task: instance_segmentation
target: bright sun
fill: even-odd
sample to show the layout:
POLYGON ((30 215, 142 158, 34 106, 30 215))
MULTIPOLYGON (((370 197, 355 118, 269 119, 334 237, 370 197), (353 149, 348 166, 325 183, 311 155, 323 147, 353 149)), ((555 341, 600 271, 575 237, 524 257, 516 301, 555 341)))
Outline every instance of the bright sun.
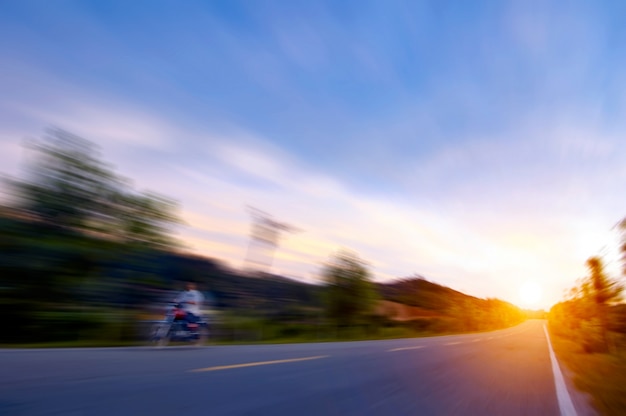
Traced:
POLYGON ((541 299, 542 295, 542 291, 540 286, 536 282, 530 281, 526 281, 521 285, 519 294, 524 307, 533 307, 537 306, 541 299))

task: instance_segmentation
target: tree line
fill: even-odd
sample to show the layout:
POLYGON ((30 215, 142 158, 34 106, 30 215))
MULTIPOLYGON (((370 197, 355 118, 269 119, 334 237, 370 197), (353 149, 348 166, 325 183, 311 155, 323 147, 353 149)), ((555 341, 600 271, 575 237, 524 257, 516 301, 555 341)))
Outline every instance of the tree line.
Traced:
MULTIPOLYGON (((626 334, 626 305, 622 304, 624 287, 619 280, 608 275, 602 258, 598 256, 592 256, 586 260, 587 275, 576 282, 575 286, 568 291, 563 300, 552 307, 549 314, 549 320, 551 328, 555 333, 574 340, 586 353, 609 353, 618 350, 626 334)), ((622 231, 626 231, 626 220, 622 220, 620 226, 622 231)), ((626 240, 621 249, 622 254, 626 254, 626 240)))
POLYGON ((175 227, 182 223, 176 201, 152 191, 137 191, 129 179, 119 174, 103 160, 97 145, 61 129, 49 129, 41 140, 28 143, 29 157, 24 179, 4 179, 10 193, 9 203, 0 207, 0 311, 6 324, 0 343, 74 339, 77 335, 128 338, 133 338, 132 324, 138 311, 162 298, 180 282, 193 280, 212 293, 214 307, 225 310, 242 311, 278 322, 319 323, 339 328, 398 325, 375 313, 375 306, 381 298, 437 310, 441 318, 409 323, 419 330, 478 330, 510 325, 523 319, 518 308, 496 299, 477 299, 420 279, 412 279, 386 284, 373 284, 368 264, 355 253, 345 249, 333 254, 323 268, 321 285, 307 284, 268 274, 253 278, 226 267, 218 261, 185 253, 174 235, 175 227))

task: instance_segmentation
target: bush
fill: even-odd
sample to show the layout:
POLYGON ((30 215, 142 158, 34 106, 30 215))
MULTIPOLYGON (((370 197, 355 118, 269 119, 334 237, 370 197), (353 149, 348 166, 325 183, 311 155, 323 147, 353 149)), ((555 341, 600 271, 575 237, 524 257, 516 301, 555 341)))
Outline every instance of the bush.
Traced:
POLYGON ((602 353, 607 352, 607 346, 603 337, 601 325, 596 319, 592 320, 586 321, 583 322, 579 331, 579 341, 581 344, 583 350, 587 353, 602 353))

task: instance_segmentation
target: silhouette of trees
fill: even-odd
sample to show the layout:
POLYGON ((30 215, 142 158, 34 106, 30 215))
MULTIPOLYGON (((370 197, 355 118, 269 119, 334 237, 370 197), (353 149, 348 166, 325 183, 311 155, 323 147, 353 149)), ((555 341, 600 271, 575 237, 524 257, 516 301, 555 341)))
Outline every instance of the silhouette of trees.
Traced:
POLYGON ((604 272, 604 268, 601 260, 597 257, 592 257, 587 260, 587 266, 589 270, 589 276, 587 279, 586 291, 588 292, 588 301, 591 305, 590 311, 592 319, 595 319, 598 323, 603 349, 607 350, 609 346, 607 335, 608 327, 608 308, 610 304, 619 299, 621 292, 624 289, 614 281, 609 280, 604 272))
POLYGON ((346 251, 341 251, 332 257, 330 262, 326 265, 323 276, 328 285, 326 291, 326 309, 328 317, 339 326, 347 326, 360 323, 365 316, 372 311, 376 297, 375 287, 370 280, 370 275, 364 262, 356 254, 346 251))
POLYGON ((173 244, 170 227, 179 222, 175 213, 176 205, 172 200, 151 192, 137 192, 133 190, 128 179, 118 175, 101 159, 97 148, 93 143, 60 129, 49 129, 43 139, 29 145, 32 155, 27 166, 29 179, 22 181, 12 180, 11 184, 18 199, 17 209, 21 212, 58 229, 92 234, 122 242, 166 248, 173 244))
POLYGON ((520 319, 520 311, 512 305, 495 300, 478 299, 432 283, 420 278, 374 285, 366 263, 355 254, 344 250, 331 257, 323 272, 326 286, 309 285, 266 274, 261 279, 249 278, 209 260, 175 252, 171 228, 179 222, 176 212, 177 205, 170 199, 151 192, 138 192, 104 160, 93 143, 60 129, 49 129, 41 140, 30 143, 26 178, 9 180, 15 198, 10 207, 0 207, 0 313, 7 323, 6 332, 14 341, 72 339, 81 327, 103 337, 108 336, 104 329, 120 310, 130 313, 163 295, 162 289, 171 289, 174 280, 194 279, 213 293, 220 308, 260 315, 275 322, 283 321, 295 325, 314 325, 316 333, 322 325, 324 310, 332 328, 347 327, 371 332, 379 326, 412 325, 420 332, 426 330, 435 332, 477 330, 511 325, 520 319), (374 314, 378 293, 385 299, 429 310, 428 318, 419 322, 399 323, 374 314))
POLYGON ((557 304, 550 310, 550 322, 555 329, 569 336, 580 337, 584 350, 588 352, 608 352, 611 347, 609 332, 612 326, 611 321, 611 307, 620 300, 623 287, 613 280, 607 277, 602 260, 598 257, 591 257, 586 262, 588 270, 588 275, 579 281, 577 285, 570 290, 566 301, 557 304))
POLYGON ((101 158, 96 146, 91 142, 59 129, 48 129, 42 139, 28 144, 29 155, 24 179, 8 179, 13 198, 0 214, 0 312, 8 324, 7 333, 16 339, 38 338, 39 334, 71 336, 76 329, 67 323, 82 315, 77 312, 114 305, 135 306, 140 302, 136 294, 148 292, 135 289, 139 286, 158 286, 161 279, 149 257, 175 246, 171 227, 178 222, 175 202, 153 193, 135 191, 127 179, 117 174, 101 158), (67 331, 58 329, 66 325, 67 331))

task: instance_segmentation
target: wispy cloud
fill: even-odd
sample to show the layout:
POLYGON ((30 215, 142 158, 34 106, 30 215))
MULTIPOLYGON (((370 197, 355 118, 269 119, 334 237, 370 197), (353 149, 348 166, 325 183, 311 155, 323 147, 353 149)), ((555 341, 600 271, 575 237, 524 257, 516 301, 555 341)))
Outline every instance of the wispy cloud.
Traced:
POLYGON ((20 139, 39 134, 46 125, 56 125, 101 143, 105 156, 142 189, 153 189, 179 200, 186 225, 178 231, 195 251, 222 259, 237 268, 244 260, 250 223, 245 204, 256 206, 305 230, 285 237, 276 255, 275 270, 313 280, 329 254, 342 245, 356 250, 369 261, 378 280, 418 273, 476 296, 497 296, 516 302, 518 287, 528 277, 543 281, 547 307, 584 271, 584 260, 614 242, 610 228, 625 212, 620 196, 626 180, 626 147, 623 140, 626 80, 619 72, 624 57, 619 31, 606 8, 579 2, 566 10, 555 3, 504 2, 490 7, 454 8, 416 2, 403 4, 370 4, 350 11, 331 3, 316 3, 297 8, 250 5, 187 4, 174 21, 166 7, 156 6, 148 13, 130 14, 133 5, 124 4, 125 15, 98 13, 97 9, 68 7, 46 11, 14 6, 1 19, 3 65, 0 69, 0 157, 3 173, 17 174, 20 139), (77 33, 58 30, 61 16, 77 33))

